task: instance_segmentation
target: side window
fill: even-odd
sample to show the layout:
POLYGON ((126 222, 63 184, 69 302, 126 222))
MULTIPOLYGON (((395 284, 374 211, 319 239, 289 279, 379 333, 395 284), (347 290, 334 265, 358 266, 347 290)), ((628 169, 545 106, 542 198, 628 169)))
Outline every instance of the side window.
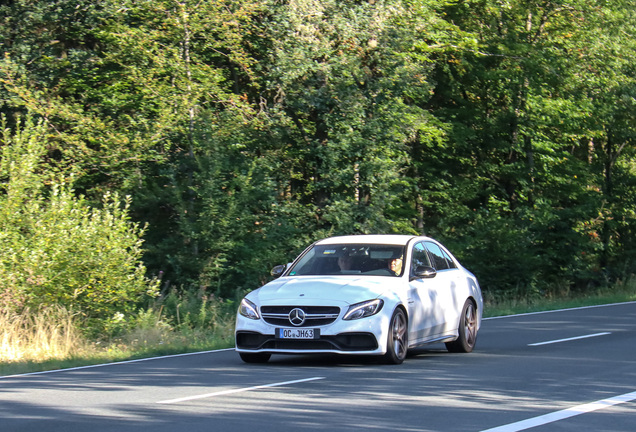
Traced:
POLYGON ((427 252, 425 247, 423 243, 417 243, 413 248, 411 268, 412 273, 419 266, 432 266, 427 252))
POLYGON ((449 268, 454 269, 458 268, 457 267, 455 263, 446 250, 442 249, 443 254, 447 261, 449 268))
POLYGON ((433 259, 435 269, 438 271, 445 270, 449 268, 448 262, 447 262, 443 252, 437 244, 430 242, 426 242, 426 247, 431 255, 432 261, 433 259))

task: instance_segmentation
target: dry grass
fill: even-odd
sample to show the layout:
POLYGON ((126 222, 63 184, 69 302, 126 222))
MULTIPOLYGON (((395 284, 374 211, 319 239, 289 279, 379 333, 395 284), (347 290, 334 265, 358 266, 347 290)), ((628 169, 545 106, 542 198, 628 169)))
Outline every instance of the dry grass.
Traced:
POLYGON ((55 307, 36 311, 26 310, 18 314, 0 310, 0 376, 120 361, 129 359, 229 347, 233 344, 233 315, 219 314, 207 327, 193 328, 187 325, 175 326, 168 324, 162 316, 160 311, 152 310, 141 312, 135 317, 125 331, 115 336, 104 335, 103 340, 95 341, 87 339, 81 331, 83 323, 80 317, 60 307, 55 307))
POLYGON ((77 317, 64 308, 56 307, 33 311, 27 310, 20 314, 4 310, 0 312, 0 362, 4 363, 17 362, 29 362, 56 359, 65 359, 79 355, 86 349, 87 344, 77 327, 77 317))

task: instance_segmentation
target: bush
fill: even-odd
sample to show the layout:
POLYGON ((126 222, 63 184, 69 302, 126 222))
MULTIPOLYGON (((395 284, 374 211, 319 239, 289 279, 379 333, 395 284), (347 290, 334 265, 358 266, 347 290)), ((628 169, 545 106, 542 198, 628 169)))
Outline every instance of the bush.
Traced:
POLYGON ((138 225, 130 222, 128 215, 130 199, 125 198, 123 205, 117 195, 105 194, 101 208, 94 208, 81 196, 76 196, 72 188, 42 162, 46 152, 46 138, 44 126, 27 121, 22 129, 12 135, 5 129, 0 168, 0 203, 0 308, 18 312, 29 307, 33 309, 55 305, 59 305, 86 318, 92 331, 101 331, 105 321, 118 313, 131 313, 145 296, 156 296, 158 283, 145 278, 146 269, 142 263, 142 237, 144 230, 138 225))

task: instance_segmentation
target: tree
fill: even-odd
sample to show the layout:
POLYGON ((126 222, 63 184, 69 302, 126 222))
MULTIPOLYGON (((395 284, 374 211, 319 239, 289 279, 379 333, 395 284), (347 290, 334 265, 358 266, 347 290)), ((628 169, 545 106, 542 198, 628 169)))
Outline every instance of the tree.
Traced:
POLYGON ((285 119, 278 126, 277 136, 281 138, 281 155, 286 161, 281 176, 281 197, 307 207, 309 216, 315 219, 316 234, 390 231, 403 224, 388 219, 386 211, 404 186, 400 180, 401 172, 408 163, 405 143, 415 135, 425 113, 408 100, 416 93, 426 93, 428 64, 409 57, 414 41, 414 27, 426 25, 423 15, 416 15, 402 1, 362 2, 300 2, 292 1, 277 7, 270 26, 273 42, 272 54, 268 61, 267 112, 285 119))
POLYGON ((598 210, 597 217, 589 223, 588 233, 597 243, 598 260, 597 267, 603 270, 603 277, 612 279, 629 277, 636 269, 633 264, 636 250, 633 234, 636 225, 634 196, 636 181, 634 166, 636 147, 634 128, 636 124, 636 75, 634 70, 636 41, 634 30, 636 19, 632 1, 617 1, 610 5, 603 2, 598 3, 595 25, 590 29, 591 35, 579 53, 580 62, 578 76, 580 83, 579 87, 586 98, 589 111, 590 123, 589 131, 582 143, 587 144, 589 164, 600 179, 596 185, 602 196, 602 205, 598 210))
MULTIPOLYGON (((589 96, 590 89, 581 78, 589 73, 582 71, 591 65, 585 61, 588 44, 606 24, 602 4, 574 0, 565 2, 460 2, 444 7, 448 17, 463 32, 474 35, 475 44, 471 46, 456 44, 441 53, 436 72, 437 86, 429 107, 438 117, 452 125, 449 134, 455 165, 464 164, 461 171, 469 173, 446 181, 452 187, 446 196, 462 197, 449 205, 456 210, 440 217, 448 233, 466 250, 469 264, 473 261, 477 268, 486 268, 493 264, 479 261, 503 249, 512 252, 498 258, 499 269, 515 279, 483 280, 497 292, 535 285, 540 292, 552 287, 561 291, 590 280, 598 246, 591 229, 602 207, 599 173, 589 161, 589 143, 595 127, 590 115, 593 103, 589 96), (455 230, 460 224, 468 229, 455 230)), ((616 32, 627 28, 614 21, 616 32)), ((443 164, 445 172, 456 173, 460 170, 448 170, 449 164, 443 164)))

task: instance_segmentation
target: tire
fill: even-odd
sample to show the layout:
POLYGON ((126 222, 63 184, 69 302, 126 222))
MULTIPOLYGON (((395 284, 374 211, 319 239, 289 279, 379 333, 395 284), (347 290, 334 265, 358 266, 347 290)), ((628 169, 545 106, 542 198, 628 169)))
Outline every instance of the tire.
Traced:
POLYGON ((385 362, 389 364, 401 364, 406 357, 408 348, 408 325, 405 313, 400 307, 394 312, 390 321, 387 345, 387 351, 384 357, 385 362))
POLYGON ((458 353, 467 353, 472 352, 476 343, 477 335, 477 310, 474 302, 470 299, 465 302, 460 318, 458 331, 459 335, 456 340, 445 344, 449 352, 458 353))
POLYGON ((246 363, 266 363, 270 360, 271 354, 265 353, 245 353, 241 352, 239 354, 242 360, 246 363))

